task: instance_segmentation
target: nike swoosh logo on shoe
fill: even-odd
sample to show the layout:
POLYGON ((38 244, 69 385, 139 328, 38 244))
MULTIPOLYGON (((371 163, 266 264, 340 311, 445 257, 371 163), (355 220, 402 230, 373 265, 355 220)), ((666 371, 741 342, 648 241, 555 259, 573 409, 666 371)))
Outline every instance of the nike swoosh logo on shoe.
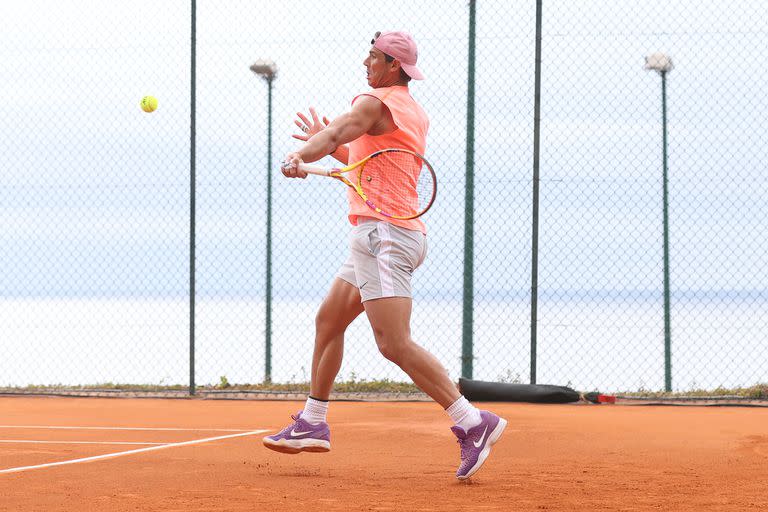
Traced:
POLYGON ((473 443, 476 448, 479 448, 482 444, 488 429, 487 425, 481 437, 478 441, 474 442, 473 443))
POLYGON ((291 435, 295 437, 307 434, 312 433, 312 431, 307 431, 299 432, 294 429, 291 431, 291 435))

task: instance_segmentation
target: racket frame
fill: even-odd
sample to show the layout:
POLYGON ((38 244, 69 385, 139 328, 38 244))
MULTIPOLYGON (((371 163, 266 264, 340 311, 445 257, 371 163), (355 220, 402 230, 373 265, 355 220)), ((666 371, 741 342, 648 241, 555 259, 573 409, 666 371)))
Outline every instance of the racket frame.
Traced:
POLYGON ((410 150, 397 148, 386 148, 373 153, 361 160, 352 164, 338 168, 328 168, 316 165, 303 163, 299 164, 298 169, 309 174, 336 178, 355 190, 357 194, 361 197, 368 207, 377 213, 389 218, 401 220, 409 220, 417 218, 426 213, 431 207, 435 201, 437 190, 437 183, 435 173, 431 165, 424 156, 410 150), (383 210, 369 199, 362 187, 363 173, 359 172, 356 182, 349 179, 344 175, 358 168, 362 169, 367 162, 381 155, 390 152, 406 153, 418 157, 422 162, 422 168, 420 172, 429 172, 432 176, 433 189, 429 203, 421 211, 414 215, 408 216, 399 216, 391 214, 383 210))

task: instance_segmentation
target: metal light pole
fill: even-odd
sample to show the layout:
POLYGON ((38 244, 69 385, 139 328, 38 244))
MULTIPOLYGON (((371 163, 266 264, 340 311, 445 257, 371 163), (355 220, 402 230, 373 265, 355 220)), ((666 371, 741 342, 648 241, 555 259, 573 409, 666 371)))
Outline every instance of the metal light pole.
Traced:
POLYGON ((664 285, 664 322, 665 344, 665 391, 670 392, 672 388, 671 363, 671 333, 670 300, 669 251, 668 199, 667 137, 666 92, 666 74, 673 69, 672 59, 668 55, 661 53, 654 53, 646 58, 645 69, 659 72, 662 80, 662 112, 663 134, 663 263, 664 285))
POLYGON ((271 382, 271 376, 272 342, 271 338, 272 330, 272 213, 272 94, 272 83, 277 74, 277 66, 272 60, 260 59, 250 66, 250 70, 261 77, 267 82, 268 88, 267 156, 267 231, 266 236, 267 240, 266 247, 266 310, 265 361, 265 382, 271 382))

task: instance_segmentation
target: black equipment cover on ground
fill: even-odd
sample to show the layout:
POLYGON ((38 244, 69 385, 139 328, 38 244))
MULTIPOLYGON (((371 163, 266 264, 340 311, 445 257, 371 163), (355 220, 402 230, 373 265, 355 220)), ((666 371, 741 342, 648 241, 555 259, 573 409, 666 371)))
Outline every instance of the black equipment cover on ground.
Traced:
MULTIPOLYGON (((459 390, 469 401, 499 401, 541 403, 570 403, 582 400, 582 396, 579 392, 564 386, 519 384, 479 381, 459 378, 459 390)), ((589 396, 583 398, 591 401, 589 396)))

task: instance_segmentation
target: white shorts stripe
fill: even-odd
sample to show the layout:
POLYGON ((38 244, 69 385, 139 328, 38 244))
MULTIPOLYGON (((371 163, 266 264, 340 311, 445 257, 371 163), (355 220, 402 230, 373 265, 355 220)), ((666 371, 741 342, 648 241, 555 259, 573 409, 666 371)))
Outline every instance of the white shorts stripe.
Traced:
POLYGON ((394 290, 391 263, 392 242, 393 242, 389 223, 381 221, 377 223, 377 229, 380 239, 380 251, 377 260, 382 293, 382 297, 394 297, 394 290))

